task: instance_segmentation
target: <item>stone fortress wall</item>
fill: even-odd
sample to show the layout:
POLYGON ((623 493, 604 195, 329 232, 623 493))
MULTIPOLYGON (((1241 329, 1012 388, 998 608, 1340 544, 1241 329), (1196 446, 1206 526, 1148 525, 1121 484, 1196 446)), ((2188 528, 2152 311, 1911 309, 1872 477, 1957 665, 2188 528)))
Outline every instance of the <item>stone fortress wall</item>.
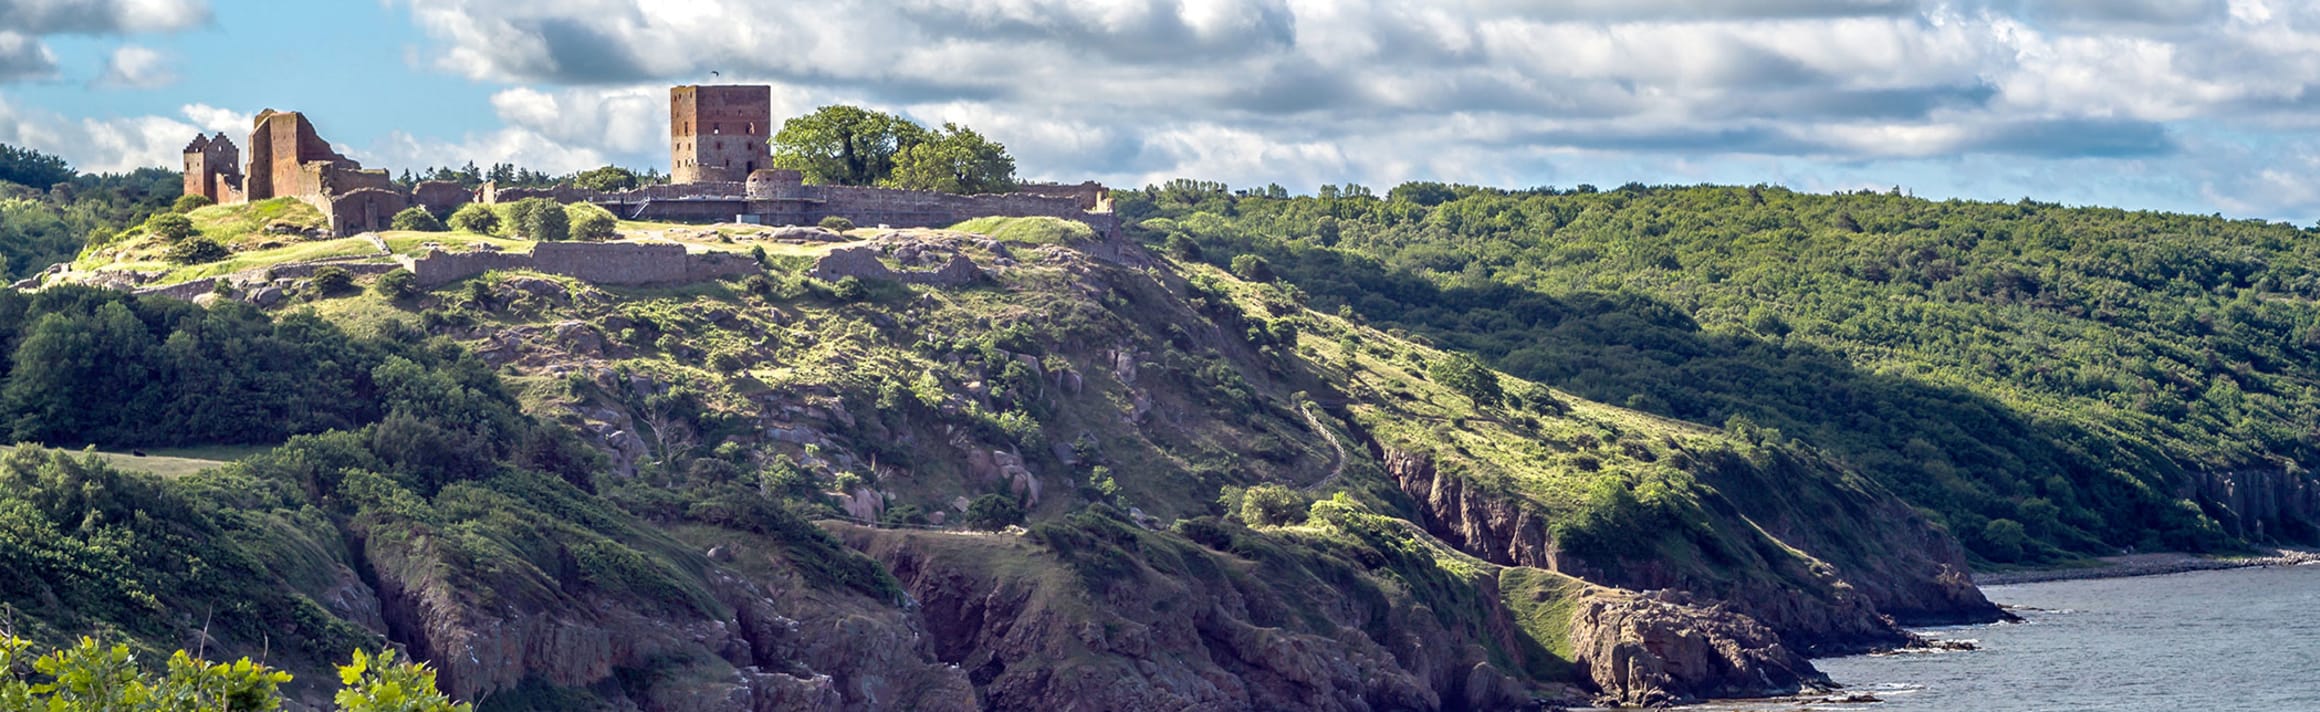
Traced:
POLYGON ((498 270, 528 270, 570 277, 595 284, 636 286, 682 284, 760 273, 763 268, 749 255, 721 252, 690 253, 684 245, 665 243, 635 243, 541 242, 528 253, 490 251, 448 252, 433 249, 418 257, 397 256, 397 263, 412 272, 419 286, 431 288, 498 270))

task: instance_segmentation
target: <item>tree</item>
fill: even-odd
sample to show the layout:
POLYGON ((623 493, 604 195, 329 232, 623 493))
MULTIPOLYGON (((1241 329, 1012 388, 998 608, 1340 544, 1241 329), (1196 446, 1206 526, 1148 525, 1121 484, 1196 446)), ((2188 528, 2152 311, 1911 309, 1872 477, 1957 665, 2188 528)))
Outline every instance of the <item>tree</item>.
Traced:
POLYGON ((946 122, 940 132, 921 143, 905 147, 897 153, 893 174, 880 184, 895 188, 967 194, 1008 192, 1015 188, 1014 174, 1015 164, 1003 145, 989 140, 973 130, 946 122))
POLYGON ((445 226, 431 213, 423 207, 415 206, 404 209, 392 217, 391 228, 400 231, 437 232, 445 231, 445 226))
POLYGON ((569 217, 560 203, 548 198, 527 198, 510 203, 504 227, 509 228, 517 237, 537 241, 560 241, 569 238, 569 217))
POLYGON ((204 195, 192 194, 180 196, 172 205, 172 212, 179 213, 188 213, 199 208, 214 205, 216 201, 204 195))
POLYGON ((876 185, 893 174, 896 157, 906 149, 931 139, 930 132, 903 117, 844 105, 832 105, 819 108, 811 114, 787 120, 771 140, 774 166, 800 171, 808 183, 863 186, 876 185))
POLYGON ((1478 405, 1494 406, 1502 402, 1504 394, 1496 372, 1469 354, 1459 353, 1438 361, 1430 368, 1428 374, 1431 379, 1467 397, 1478 405))
POLYGON ((12 182, 36 188, 46 189, 56 184, 72 181, 76 173, 63 158, 29 149, 0 144, 0 181, 12 182))
POLYGON ((470 203, 456 210, 449 220, 449 225, 453 230, 486 235, 495 233, 499 228, 501 222, 498 214, 490 206, 478 203, 470 203))
POLYGON ((2001 518, 1991 520, 1985 525, 1981 533, 1981 546, 1975 548, 1994 560, 2008 562, 2020 560, 2025 552, 2024 546, 2028 539, 2025 527, 2020 523, 2010 519, 2001 518))
POLYGON ((638 186, 638 177, 633 172, 621 167, 607 165, 599 168, 581 172, 575 175, 572 180, 573 185, 586 189, 607 192, 629 190, 638 186))
POLYGON ((1025 517, 1024 510, 1010 497, 997 494, 985 494, 971 501, 962 518, 963 523, 969 528, 987 531, 993 531, 1022 523, 1025 517))

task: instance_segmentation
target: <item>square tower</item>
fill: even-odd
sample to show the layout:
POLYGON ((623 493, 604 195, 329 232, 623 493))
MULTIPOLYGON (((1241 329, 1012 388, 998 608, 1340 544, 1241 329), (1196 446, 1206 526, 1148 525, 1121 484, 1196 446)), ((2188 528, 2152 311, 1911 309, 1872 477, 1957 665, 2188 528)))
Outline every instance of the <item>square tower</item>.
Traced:
POLYGON ((771 132, 770 86, 715 85, 685 85, 671 88, 671 181, 678 184, 715 181, 744 181, 750 172, 771 166, 770 138, 771 132))

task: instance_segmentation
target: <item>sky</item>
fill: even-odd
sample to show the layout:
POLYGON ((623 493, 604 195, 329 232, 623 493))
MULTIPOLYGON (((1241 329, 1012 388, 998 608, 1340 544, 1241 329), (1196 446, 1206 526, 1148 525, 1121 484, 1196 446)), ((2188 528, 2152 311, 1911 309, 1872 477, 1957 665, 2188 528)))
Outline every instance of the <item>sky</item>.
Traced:
POLYGON ((344 154, 389 170, 505 162, 557 173, 609 164, 667 169, 666 90, 673 83, 771 84, 777 119, 839 102, 972 127, 1009 147, 1024 178, 1139 186, 1181 176, 1310 193, 1322 184, 1361 183, 1380 191, 1407 180, 1434 180, 1506 187, 1705 183, 1782 185, 1807 192, 1899 188, 1922 197, 2044 201, 2315 223, 2320 210, 2320 1, 2254 0, 839 0, 0 0, 0 142, 58 153, 86 171, 174 165, 196 131, 224 131, 244 144, 251 116, 265 108, 302 111, 344 154))

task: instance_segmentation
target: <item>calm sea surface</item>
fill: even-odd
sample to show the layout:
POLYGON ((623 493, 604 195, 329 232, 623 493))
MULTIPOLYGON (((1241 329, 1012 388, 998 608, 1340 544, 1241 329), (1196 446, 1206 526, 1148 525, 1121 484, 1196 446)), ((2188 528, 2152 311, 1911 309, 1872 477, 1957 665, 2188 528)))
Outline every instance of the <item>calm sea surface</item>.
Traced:
POLYGON ((1990 600, 2020 608, 2025 623, 1939 628, 1923 631, 1936 638, 1975 640, 1978 651, 1865 656, 1814 661, 1850 693, 1869 692, 1885 701, 1873 704, 1712 705, 1705 709, 1906 711, 1957 710, 2018 711, 2113 710, 2124 712, 2199 710, 2287 710, 2320 712, 2320 566, 2229 570, 2136 578, 2055 582, 1986 588, 1990 600))

